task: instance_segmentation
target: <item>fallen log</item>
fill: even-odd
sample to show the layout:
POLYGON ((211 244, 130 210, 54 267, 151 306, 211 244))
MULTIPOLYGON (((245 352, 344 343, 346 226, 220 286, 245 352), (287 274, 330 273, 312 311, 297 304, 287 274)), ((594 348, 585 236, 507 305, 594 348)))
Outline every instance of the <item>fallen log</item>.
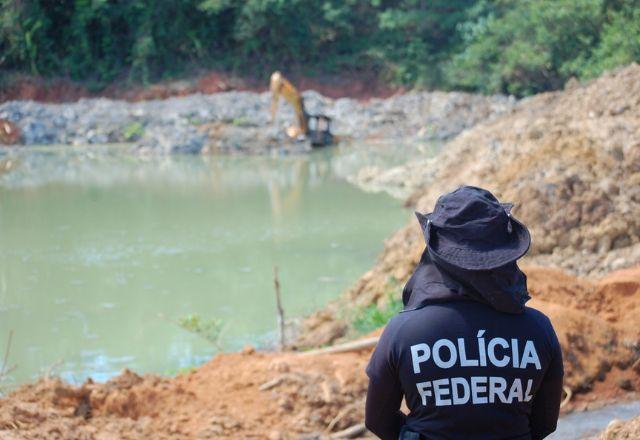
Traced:
POLYGON ((358 351, 375 347, 380 337, 376 336, 376 337, 367 338, 335 345, 323 348, 311 350, 299 353, 300 356, 307 356, 327 354, 344 353, 342 352, 358 351))
POLYGON ((366 430, 365 423, 361 423, 352 426, 341 431, 335 433, 330 436, 331 439, 344 439, 353 438, 362 435, 366 430))

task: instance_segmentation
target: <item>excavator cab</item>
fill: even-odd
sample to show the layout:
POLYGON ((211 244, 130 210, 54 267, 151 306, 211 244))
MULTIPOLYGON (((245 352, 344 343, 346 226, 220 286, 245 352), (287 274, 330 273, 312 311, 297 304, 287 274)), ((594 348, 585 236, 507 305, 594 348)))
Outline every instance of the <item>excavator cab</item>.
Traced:
POLYGON ((333 144, 333 136, 331 132, 331 118, 322 114, 316 115, 308 115, 307 125, 308 127, 307 135, 310 141, 312 147, 320 147, 333 144))

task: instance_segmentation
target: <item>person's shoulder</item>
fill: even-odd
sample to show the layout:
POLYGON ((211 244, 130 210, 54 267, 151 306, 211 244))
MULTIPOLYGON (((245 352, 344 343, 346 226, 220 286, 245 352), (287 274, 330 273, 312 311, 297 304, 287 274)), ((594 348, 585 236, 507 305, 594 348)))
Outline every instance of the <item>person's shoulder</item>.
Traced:
POLYGON ((389 334, 395 334, 407 321, 408 317, 407 313, 399 312, 390 319, 387 323, 384 331, 389 334))
POLYGON ((540 310, 529 306, 524 306, 524 316, 537 322, 543 325, 551 325, 550 318, 540 310))
POLYGON ((557 344, 557 337, 552 323, 549 317, 541 311, 535 308, 527 306, 525 308, 524 315, 537 326, 537 328, 546 336, 546 340, 553 344, 557 344))
POLYGON ((403 332, 402 328, 405 328, 407 323, 410 321, 411 317, 408 313, 400 312, 392 317, 387 323, 379 339, 389 346, 395 346, 400 336, 403 332))

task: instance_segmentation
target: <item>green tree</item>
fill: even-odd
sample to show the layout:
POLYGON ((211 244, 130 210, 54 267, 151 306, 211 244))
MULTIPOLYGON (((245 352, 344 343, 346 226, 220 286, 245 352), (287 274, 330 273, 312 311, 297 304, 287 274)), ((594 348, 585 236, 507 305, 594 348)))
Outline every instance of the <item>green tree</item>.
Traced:
POLYGON ((126 78, 144 83, 181 74, 200 67, 230 69, 245 75, 264 78, 271 69, 306 73, 369 72, 395 83, 421 87, 459 89, 489 93, 502 92, 521 96, 561 87, 569 77, 588 78, 600 74, 603 70, 640 60, 640 0, 237 0, 0 0, 0 72, 15 71, 44 76, 66 76, 99 87, 111 81, 126 78))
POLYGON ((599 42, 599 35, 605 19, 603 0, 542 0, 508 1, 496 3, 483 2, 477 6, 471 15, 472 20, 459 28, 465 43, 462 51, 454 55, 446 68, 449 87, 483 91, 490 93, 498 92, 515 94, 520 96, 560 87, 568 77, 579 74, 576 62, 589 57, 592 49, 599 42))
POLYGON ((635 62, 640 61, 640 1, 624 2, 619 9, 611 12, 609 20, 604 25, 598 46, 593 50, 590 57, 585 60, 580 59, 574 68, 584 78, 591 78, 599 75, 605 70, 635 62))
POLYGON ((442 83, 441 65, 457 47, 461 40, 456 28, 465 20, 467 10, 475 4, 476 0, 435 0, 431 1, 403 0, 382 5, 377 13, 378 29, 374 39, 374 45, 370 53, 380 58, 380 62, 388 64, 388 72, 396 82, 407 84, 415 84, 434 88, 442 83))

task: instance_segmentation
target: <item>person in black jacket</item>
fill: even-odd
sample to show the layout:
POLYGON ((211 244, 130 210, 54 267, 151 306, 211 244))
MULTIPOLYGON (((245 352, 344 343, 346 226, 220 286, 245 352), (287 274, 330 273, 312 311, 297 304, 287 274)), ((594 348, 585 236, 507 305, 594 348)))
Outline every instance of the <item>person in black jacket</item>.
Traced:
POLYGON ((382 439, 542 439, 556 429, 562 391, 563 368, 561 348, 549 319, 540 312, 524 305, 529 298, 525 276, 515 261, 526 253, 530 245, 530 236, 526 227, 511 215, 511 204, 501 204, 489 191, 477 187, 464 186, 439 198, 432 213, 425 215, 416 212, 427 245, 418 264, 403 290, 404 309, 388 323, 366 369, 369 380, 365 419, 367 428, 382 439), (399 410, 404 396, 409 411, 406 415, 399 410))

